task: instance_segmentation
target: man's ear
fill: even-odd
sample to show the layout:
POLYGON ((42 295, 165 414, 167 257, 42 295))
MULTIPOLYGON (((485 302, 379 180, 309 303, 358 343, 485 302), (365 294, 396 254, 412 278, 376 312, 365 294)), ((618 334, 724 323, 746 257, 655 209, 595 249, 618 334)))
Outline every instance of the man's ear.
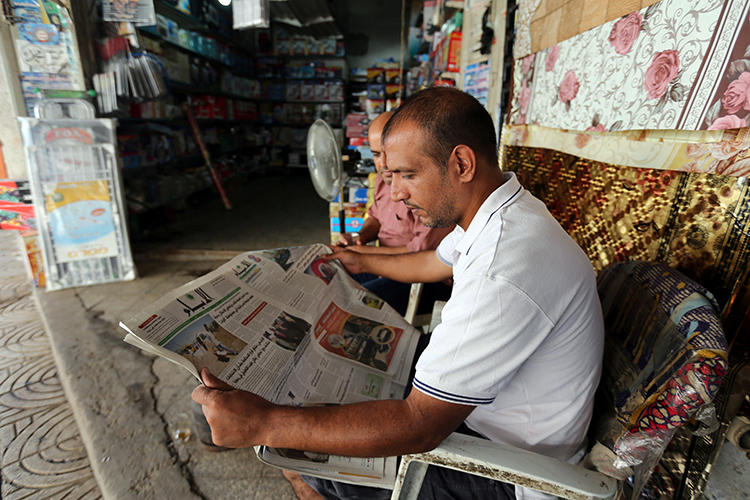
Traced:
POLYGON ((464 182, 470 182, 475 177, 477 166, 477 161, 475 153, 469 146, 463 145, 457 145, 453 150, 451 156, 451 165, 458 174, 459 181, 464 182))

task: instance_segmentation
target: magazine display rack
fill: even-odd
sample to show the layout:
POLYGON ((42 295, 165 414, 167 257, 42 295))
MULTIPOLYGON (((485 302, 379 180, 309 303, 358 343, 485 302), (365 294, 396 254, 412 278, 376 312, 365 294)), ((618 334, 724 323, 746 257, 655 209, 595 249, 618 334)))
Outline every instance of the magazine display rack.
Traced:
POLYGON ((26 154, 33 201, 38 221, 39 236, 44 259, 48 290, 124 280, 135 279, 135 271, 128 239, 122 199, 121 180, 116 158, 115 122, 109 119, 94 119, 94 107, 86 101, 72 99, 42 100, 35 106, 35 118, 19 118, 26 154))

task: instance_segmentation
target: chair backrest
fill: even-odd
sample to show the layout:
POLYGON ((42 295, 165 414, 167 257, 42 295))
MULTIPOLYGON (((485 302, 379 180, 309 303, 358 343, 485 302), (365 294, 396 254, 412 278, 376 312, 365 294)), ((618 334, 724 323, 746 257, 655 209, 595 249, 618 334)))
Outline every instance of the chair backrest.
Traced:
POLYGON ((726 344, 715 299, 705 288, 664 264, 639 261, 611 265, 598 274, 598 288, 604 315, 606 340, 603 372, 590 434, 596 444, 587 458, 588 463, 607 475, 621 479, 636 475, 636 487, 645 482, 677 428, 687 423, 699 409, 710 403, 717 392, 727 366, 726 344))

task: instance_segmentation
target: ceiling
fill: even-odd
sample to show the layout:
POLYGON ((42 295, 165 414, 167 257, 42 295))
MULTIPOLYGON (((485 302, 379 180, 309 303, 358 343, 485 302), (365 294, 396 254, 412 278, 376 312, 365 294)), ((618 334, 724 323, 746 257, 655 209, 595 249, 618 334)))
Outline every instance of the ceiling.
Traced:
POLYGON ((328 0, 270 0, 271 20, 288 25, 290 33, 311 36, 316 38, 335 37, 339 38, 343 36, 331 13, 328 0))

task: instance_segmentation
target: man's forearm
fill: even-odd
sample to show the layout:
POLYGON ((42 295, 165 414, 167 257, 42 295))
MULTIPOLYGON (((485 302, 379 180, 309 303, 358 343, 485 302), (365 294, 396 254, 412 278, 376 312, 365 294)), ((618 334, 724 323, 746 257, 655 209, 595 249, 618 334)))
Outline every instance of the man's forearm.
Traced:
POLYGON ((405 283, 428 282, 438 282, 452 277, 452 269, 440 261, 433 250, 392 255, 382 254, 369 254, 360 256, 363 272, 367 272, 405 283))
POLYGON ((379 220, 371 216, 366 218, 364 223, 359 233, 359 241, 363 244, 368 243, 377 239, 378 234, 380 227, 379 220))
POLYGON ((231 388, 204 368, 201 373, 204 383, 193 390, 192 399, 200 404, 212 431, 212 439, 218 446, 245 447, 257 445, 299 449, 324 453, 358 456, 387 456, 424 451, 434 448, 472 412, 474 406, 445 402, 414 389, 405 400, 383 400, 337 406, 304 408, 276 405, 252 393, 231 388))
POLYGON ((339 455, 368 457, 391 456, 424 451, 434 448, 446 436, 430 436, 423 432, 423 427, 416 423, 406 401, 386 400, 333 407, 299 408, 284 406, 275 406, 269 412, 259 442, 273 447, 302 449, 309 451, 339 455))
POLYGON ((410 252, 406 246, 393 247, 375 246, 367 246, 363 245, 361 246, 354 246, 348 247, 351 251, 364 254, 373 254, 392 255, 406 253, 410 252))

